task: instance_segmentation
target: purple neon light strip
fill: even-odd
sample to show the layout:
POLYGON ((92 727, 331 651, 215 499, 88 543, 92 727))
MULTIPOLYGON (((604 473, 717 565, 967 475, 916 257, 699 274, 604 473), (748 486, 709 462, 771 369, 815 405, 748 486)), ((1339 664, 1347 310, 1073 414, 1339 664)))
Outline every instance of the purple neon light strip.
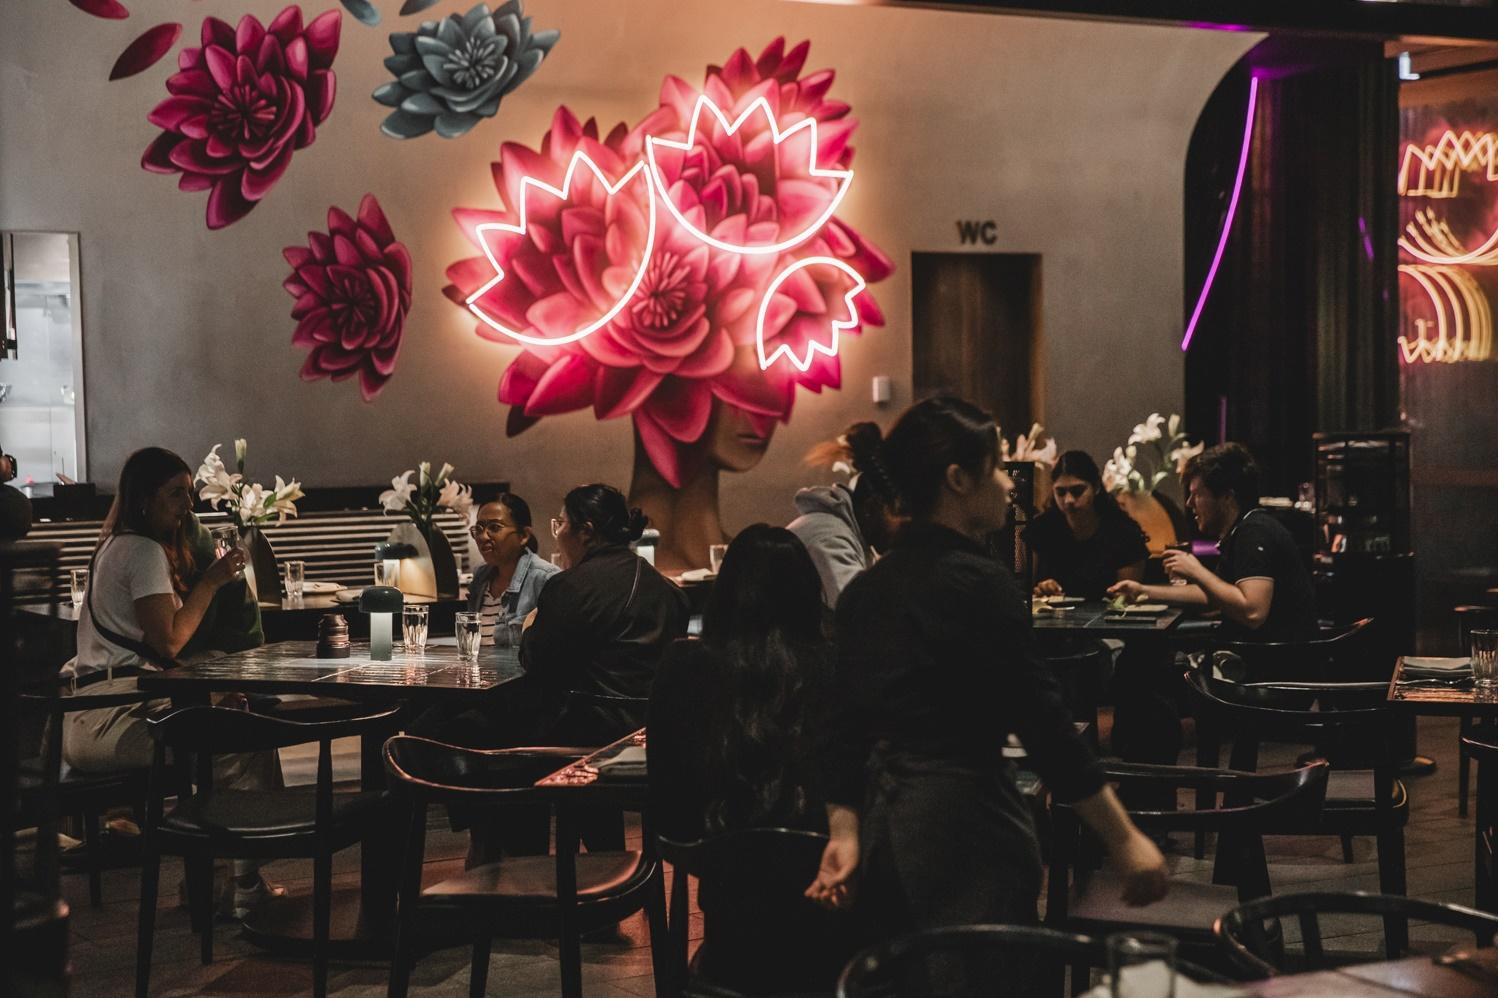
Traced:
POLYGON ((1228 208, 1214 256, 1180 346, 1184 352, 1188 349, 1218 271, 1228 240, 1239 202, 1251 143, 1256 106, 1258 83, 1257 77, 1251 77, 1244 132, 1237 173, 1228 208))

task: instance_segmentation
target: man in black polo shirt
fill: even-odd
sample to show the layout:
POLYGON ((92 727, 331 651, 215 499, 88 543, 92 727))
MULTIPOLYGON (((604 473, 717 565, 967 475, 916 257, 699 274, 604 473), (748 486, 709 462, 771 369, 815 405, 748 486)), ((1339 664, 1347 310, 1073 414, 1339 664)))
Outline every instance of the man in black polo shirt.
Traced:
POLYGON ((1221 637, 1249 641, 1296 641, 1314 638, 1317 626, 1312 582, 1289 532, 1271 515, 1258 507, 1258 469, 1247 449, 1236 443, 1224 443, 1197 456, 1186 466, 1187 505, 1203 534, 1219 537, 1221 556, 1215 575, 1188 552, 1168 550, 1164 557, 1164 570, 1187 585, 1146 586, 1130 581, 1119 582, 1108 590, 1132 600, 1137 598, 1221 611, 1221 637))

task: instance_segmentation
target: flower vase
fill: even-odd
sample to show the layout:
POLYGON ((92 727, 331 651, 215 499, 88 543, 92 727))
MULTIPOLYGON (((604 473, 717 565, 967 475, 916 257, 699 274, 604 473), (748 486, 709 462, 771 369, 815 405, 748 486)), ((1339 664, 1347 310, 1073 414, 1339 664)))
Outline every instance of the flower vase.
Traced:
POLYGON ((436 598, 457 598, 459 591, 457 563, 450 543, 439 527, 434 524, 425 529, 414 522, 405 522, 396 526, 387 539, 387 543, 409 545, 415 549, 416 556, 402 559, 397 586, 405 593, 436 598))
POLYGON ((1156 557, 1162 555, 1169 545, 1177 543, 1178 539, 1174 521, 1170 513, 1157 497, 1150 493, 1124 491, 1116 494, 1119 506, 1138 524, 1145 534, 1150 555, 1156 557))
POLYGON ((282 583, 276 557, 269 540, 258 526, 239 527, 239 545, 246 555, 244 574, 247 583, 259 602, 279 604, 282 600, 282 583))

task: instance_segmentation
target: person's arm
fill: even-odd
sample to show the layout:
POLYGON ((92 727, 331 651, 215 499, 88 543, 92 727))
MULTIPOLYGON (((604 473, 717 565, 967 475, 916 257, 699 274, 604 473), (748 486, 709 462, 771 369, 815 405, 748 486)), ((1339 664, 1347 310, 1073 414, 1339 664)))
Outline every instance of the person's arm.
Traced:
POLYGON ((1123 901, 1130 906, 1145 906, 1166 896, 1168 872, 1164 858, 1157 846, 1132 823, 1111 787, 1105 785, 1101 790, 1073 804, 1077 812, 1102 842, 1123 881, 1123 901))
POLYGON ((1274 579, 1266 575, 1251 575, 1230 583, 1204 567, 1192 554, 1178 551, 1167 551, 1165 557, 1165 570, 1188 580, 1189 585, 1183 588, 1195 588, 1201 591, 1208 606, 1221 611, 1223 617, 1249 629, 1256 629, 1263 625, 1268 616, 1274 593, 1274 579))
POLYGON ((1205 592, 1198 585, 1188 584, 1183 586, 1167 585, 1146 585, 1134 579, 1124 579, 1109 587, 1108 594, 1115 596, 1123 596, 1127 602, 1156 602, 1179 606, 1205 609, 1211 605, 1205 592))
POLYGON ((859 826, 858 810, 846 805, 830 804, 826 807, 830 838, 824 850, 817 875, 804 893, 806 897, 828 908, 837 909, 849 906, 853 897, 853 877, 860 863, 859 826))
POLYGON ((245 561, 244 553, 236 548, 213 562, 183 600, 180 608, 176 607, 172 593, 157 593, 134 599, 135 612, 146 643, 165 658, 175 658, 196 632, 209 606, 218 590, 234 579, 243 568, 245 561))

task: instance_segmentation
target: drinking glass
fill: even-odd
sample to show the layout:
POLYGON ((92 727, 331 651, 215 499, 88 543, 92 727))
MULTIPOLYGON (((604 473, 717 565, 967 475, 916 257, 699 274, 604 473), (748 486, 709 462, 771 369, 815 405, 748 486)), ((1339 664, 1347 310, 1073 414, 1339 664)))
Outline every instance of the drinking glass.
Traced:
POLYGON ((238 528, 231 525, 220 525, 212 528, 210 532, 213 544, 215 558, 221 558, 238 546, 238 528))
POLYGON ((422 604, 407 604, 403 606, 402 621, 403 649, 408 653, 422 653, 427 643, 429 620, 429 606, 422 604))
MULTIPOLYGON (((1192 549, 1190 542, 1183 542, 1181 543, 1167 545, 1167 550, 1172 550, 1190 553, 1192 549)), ((1169 583, 1174 586, 1183 586, 1188 584, 1186 579, 1171 573, 1168 579, 1169 583)))
POLYGON ((710 570, 715 575, 719 572, 728 546, 725 544, 713 544, 709 546, 709 552, 710 570))
POLYGON ((399 561, 383 559, 373 562, 373 577, 375 586, 381 586, 398 587, 399 571, 399 561))
POLYGON ((1111 993, 1112 998, 1174 998, 1177 939, 1161 933, 1132 932, 1109 935, 1106 942, 1111 993))
POLYGON ((1471 665, 1476 688, 1485 691, 1490 691, 1498 687, 1498 630, 1490 629, 1475 629, 1470 632, 1470 641, 1471 665))
POLYGON ((72 606, 76 609, 82 605, 85 599, 89 578, 89 569, 84 568, 80 569, 71 569, 70 574, 70 590, 72 606))
POLYGON ((505 621, 505 626, 508 632, 510 647, 517 650, 520 647, 523 634, 524 622, 522 618, 513 618, 505 621))
POLYGON ((295 602, 303 599, 305 582, 305 562, 300 560, 289 560, 283 563, 285 596, 295 602))
POLYGON ((455 617, 455 635, 460 659, 466 662, 477 662, 482 639, 482 627, 480 614, 475 612, 458 612, 455 617))

